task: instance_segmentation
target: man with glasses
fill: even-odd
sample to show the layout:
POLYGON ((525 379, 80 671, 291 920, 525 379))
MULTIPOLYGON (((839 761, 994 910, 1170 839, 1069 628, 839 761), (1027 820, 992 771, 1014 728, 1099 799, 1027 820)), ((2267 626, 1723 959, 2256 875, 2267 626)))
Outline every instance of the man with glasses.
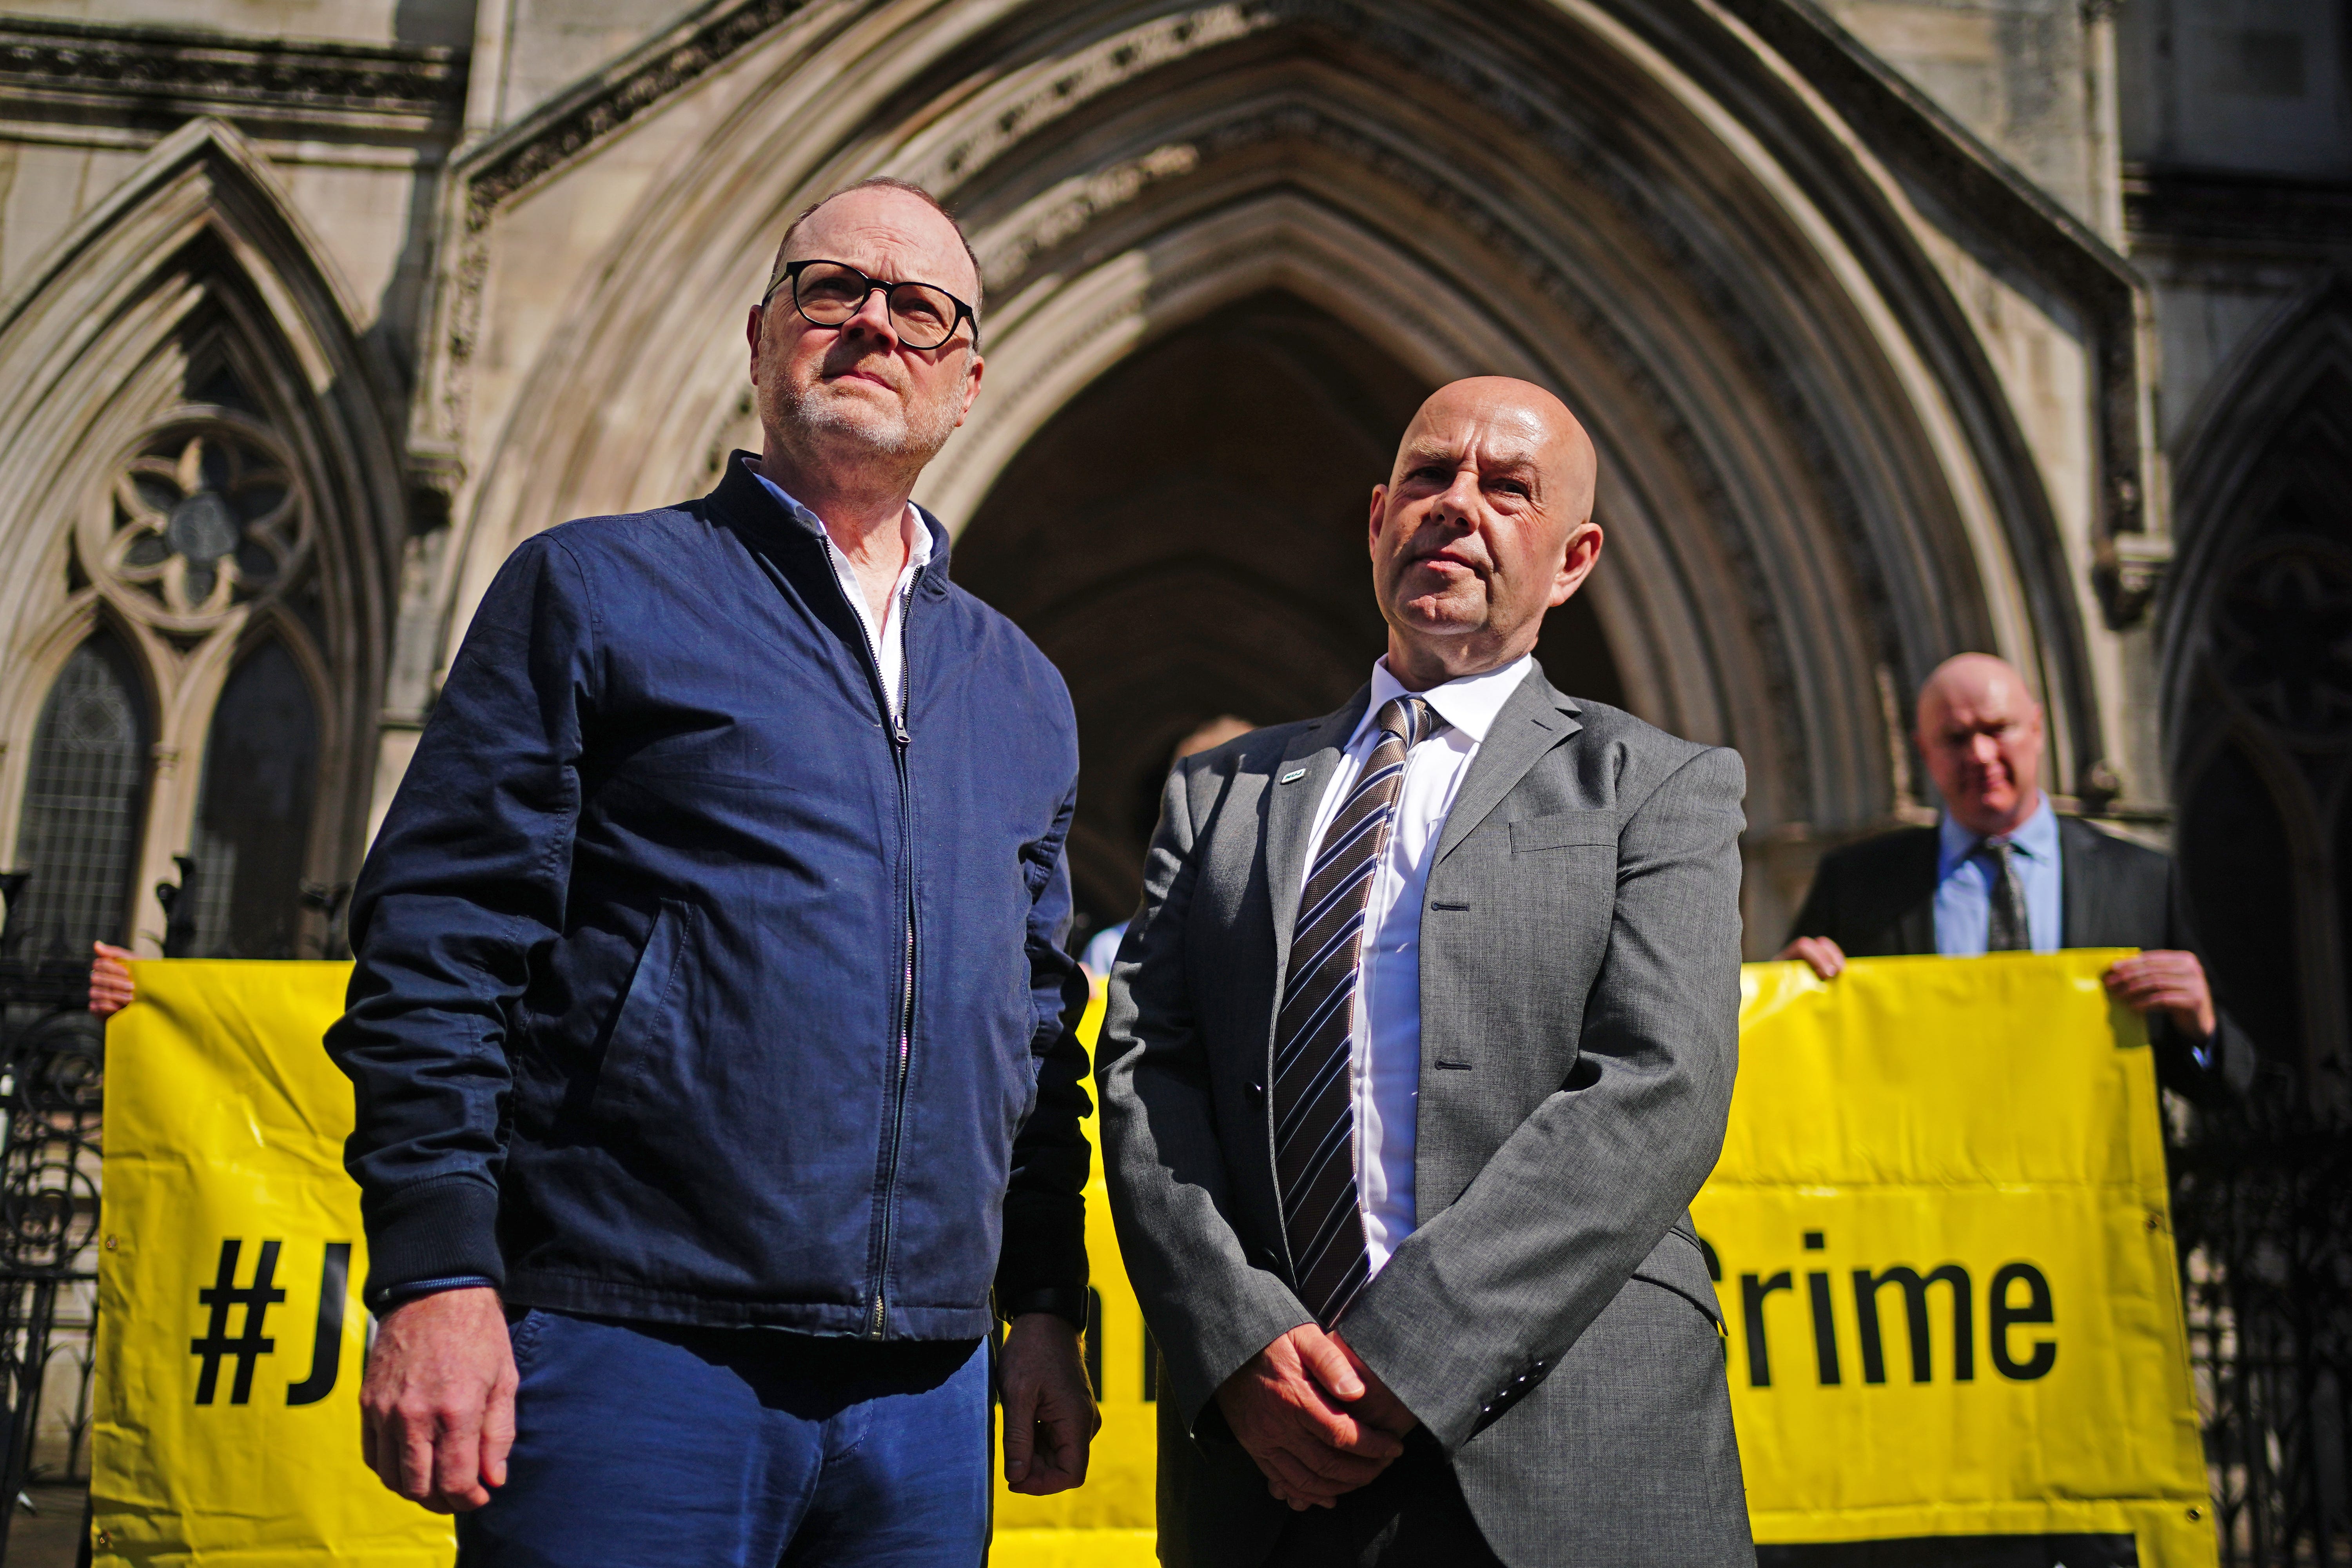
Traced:
POLYGON ((1087 983, 1061 946, 1071 907, 1065 852, 1078 766, 1074 716, 1061 679, 1018 630, 948 581, 948 534, 908 494, 981 387, 979 268, 954 221, 914 187, 874 180, 817 204, 790 227, 748 331, 764 450, 736 456, 709 496, 638 516, 575 521, 523 543, 484 599, 354 895, 350 1008, 326 1042, 358 1094, 348 1165, 362 1189, 377 1333, 362 1396, 366 1459, 393 1490, 459 1517, 462 1563, 976 1563, 990 1528, 991 1328, 1002 1317, 1006 1479, 1017 1491, 1053 1493, 1081 1481, 1097 1418, 1083 1367, 1086 1054, 1070 1033, 1087 983))

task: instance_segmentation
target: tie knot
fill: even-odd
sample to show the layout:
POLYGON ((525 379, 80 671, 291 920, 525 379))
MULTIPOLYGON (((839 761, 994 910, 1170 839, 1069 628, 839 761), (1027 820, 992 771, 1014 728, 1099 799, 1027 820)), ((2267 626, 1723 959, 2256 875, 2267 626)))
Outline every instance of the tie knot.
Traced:
POLYGON ((1987 839, 1982 845, 1979 852, 1991 860, 1997 870, 2006 870, 2015 852, 2013 844, 2006 840, 1987 839))
POLYGON ((1444 723, 1425 699, 1418 696, 1405 695, 1390 699, 1376 714, 1375 726, 1378 731, 1398 736, 1407 750, 1435 732, 1444 723))

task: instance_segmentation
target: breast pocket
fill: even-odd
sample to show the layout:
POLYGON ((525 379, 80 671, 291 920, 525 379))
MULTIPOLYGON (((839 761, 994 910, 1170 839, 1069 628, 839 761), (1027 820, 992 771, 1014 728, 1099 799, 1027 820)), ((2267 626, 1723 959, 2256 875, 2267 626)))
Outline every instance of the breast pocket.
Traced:
POLYGON ((1512 822, 1510 826, 1510 848, 1514 858, 1559 850, 1605 848, 1613 850, 1618 841, 1619 823, 1616 813, 1603 810, 1574 809, 1512 822))
POLYGON ((696 933, 698 917, 691 904, 665 899, 661 903, 619 1005, 602 1060, 591 1105, 592 1116, 609 1121, 636 1121, 655 1109, 653 1102, 669 1100, 676 1080, 688 1067, 679 1058, 685 1033, 677 1026, 682 975, 696 933))
POLYGON ((1509 826, 1509 854, 1503 872, 1507 889, 1497 900, 1514 931, 1501 939, 1510 964, 1532 965, 1576 999, 1575 1012, 1580 1014, 1583 990, 1605 952, 1615 901, 1618 815, 1608 810, 1573 809, 1513 821, 1509 826))

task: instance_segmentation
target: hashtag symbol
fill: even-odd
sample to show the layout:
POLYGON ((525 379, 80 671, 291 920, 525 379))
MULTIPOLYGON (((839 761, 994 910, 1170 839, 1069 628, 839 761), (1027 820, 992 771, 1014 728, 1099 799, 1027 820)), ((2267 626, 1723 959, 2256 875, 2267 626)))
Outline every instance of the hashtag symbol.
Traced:
POLYGON ((275 1341, 264 1334, 268 1307, 286 1300, 287 1290, 272 1284, 281 1243, 276 1239, 263 1242, 251 1285, 240 1289, 234 1284, 242 1244, 237 1238, 223 1240, 215 1286, 198 1291, 199 1302, 210 1310, 207 1333, 191 1342, 191 1353, 203 1358, 194 1403, 201 1405, 214 1403, 223 1356, 233 1356, 236 1362, 229 1402, 236 1405, 247 1404, 259 1356, 274 1352, 275 1341), (227 1336, 230 1310, 240 1305, 245 1308, 242 1335, 235 1340, 227 1336))

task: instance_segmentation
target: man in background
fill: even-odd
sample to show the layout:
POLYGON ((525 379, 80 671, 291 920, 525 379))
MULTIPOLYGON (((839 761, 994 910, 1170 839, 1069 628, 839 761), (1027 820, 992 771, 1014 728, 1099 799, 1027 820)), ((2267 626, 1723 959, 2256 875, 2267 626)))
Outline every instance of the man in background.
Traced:
POLYGON ((1836 977, 1848 958, 2126 947, 2144 950, 2112 965, 2104 978, 2112 995, 2147 1018, 2162 1083, 2195 1101, 2246 1090, 2255 1068, 2252 1043, 2214 1005, 2203 965, 2184 941, 2170 858, 2055 813, 2041 784, 2045 737, 2042 712, 2014 668, 1991 656, 1970 653, 1949 658, 1934 671, 1919 693, 1914 738, 1944 805, 1937 826, 1902 829, 1843 847, 1825 856, 1780 957, 1805 961, 1824 981, 1836 977))

